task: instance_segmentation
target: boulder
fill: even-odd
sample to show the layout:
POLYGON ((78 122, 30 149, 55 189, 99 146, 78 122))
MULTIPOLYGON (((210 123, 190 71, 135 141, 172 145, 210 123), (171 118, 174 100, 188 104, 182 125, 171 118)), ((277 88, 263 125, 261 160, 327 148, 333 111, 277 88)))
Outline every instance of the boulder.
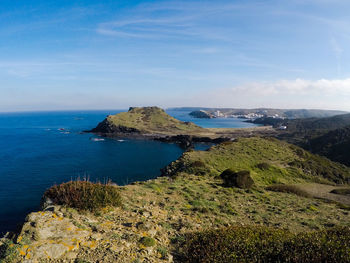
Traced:
POLYGON ((230 169, 227 169, 223 172, 222 172, 220 176, 223 180, 225 185, 229 187, 238 187, 244 189, 249 189, 253 186, 254 182, 250 175, 250 171, 244 170, 237 172, 234 171, 230 169))

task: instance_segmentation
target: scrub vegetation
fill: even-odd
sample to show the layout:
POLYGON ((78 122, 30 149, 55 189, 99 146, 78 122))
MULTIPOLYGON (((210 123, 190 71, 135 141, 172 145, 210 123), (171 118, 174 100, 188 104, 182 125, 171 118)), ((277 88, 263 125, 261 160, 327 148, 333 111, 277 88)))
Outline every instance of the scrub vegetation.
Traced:
POLYGON ((120 196, 118 188, 114 185, 98 183, 93 183, 88 181, 84 181, 76 180, 78 181, 73 181, 54 186, 48 189, 44 194, 43 199, 49 198, 54 204, 58 205, 62 205, 82 210, 96 211, 97 210, 109 206, 121 206, 122 204, 121 196, 120 196))

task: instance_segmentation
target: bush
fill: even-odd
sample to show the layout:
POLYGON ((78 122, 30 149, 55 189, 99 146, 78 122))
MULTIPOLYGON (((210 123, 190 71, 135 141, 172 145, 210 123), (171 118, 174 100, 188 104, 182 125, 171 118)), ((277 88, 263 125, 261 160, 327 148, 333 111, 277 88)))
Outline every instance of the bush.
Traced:
POLYGON ((186 235, 186 242, 181 245, 179 262, 216 262, 218 263, 251 262, 350 262, 350 227, 342 227, 315 232, 294 234, 287 230, 277 229, 259 226, 235 226, 186 235))
POLYGON ((274 185, 273 185, 266 187, 266 190, 277 192, 290 193, 300 196, 306 197, 310 197, 310 195, 305 191, 301 189, 298 186, 294 185, 290 185, 276 184, 274 185))
POLYGON ((155 245, 155 240, 153 238, 149 237, 143 237, 140 239, 140 243, 146 247, 150 247, 155 245))
POLYGON ((262 163, 257 164, 257 168, 259 168, 261 170, 269 170, 271 167, 271 165, 267 163, 264 162, 262 163))
POLYGON ((254 182, 250 175, 250 171, 245 170, 237 172, 234 172, 234 171, 230 169, 226 169, 225 171, 220 174, 220 176, 223 180, 225 185, 231 187, 233 186, 245 189, 249 189, 253 186, 254 182))
POLYGON ((44 194, 43 199, 49 198, 54 204, 61 205, 65 205, 69 207, 76 208, 82 210, 87 210, 94 211, 101 208, 108 206, 121 206, 122 202, 121 197, 118 190, 115 186, 108 184, 94 183, 87 181, 73 181, 54 186, 48 189, 44 194))

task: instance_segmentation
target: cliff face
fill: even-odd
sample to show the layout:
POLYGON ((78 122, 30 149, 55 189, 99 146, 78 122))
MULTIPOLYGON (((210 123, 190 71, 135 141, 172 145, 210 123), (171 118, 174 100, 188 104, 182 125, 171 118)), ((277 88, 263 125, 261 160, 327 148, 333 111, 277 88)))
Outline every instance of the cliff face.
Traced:
POLYGON ((140 134, 140 130, 136 129, 137 128, 128 127, 120 125, 117 126, 112 123, 107 117, 106 119, 101 122, 93 129, 89 132, 104 134, 106 135, 109 134, 111 135, 116 134, 120 134, 127 133, 125 134, 131 133, 140 134))

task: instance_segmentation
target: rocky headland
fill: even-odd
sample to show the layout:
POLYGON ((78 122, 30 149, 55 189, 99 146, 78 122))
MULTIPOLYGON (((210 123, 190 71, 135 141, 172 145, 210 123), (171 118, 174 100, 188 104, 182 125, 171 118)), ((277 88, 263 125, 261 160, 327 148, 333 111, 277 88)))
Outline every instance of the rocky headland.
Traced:
POLYGON ((192 147, 194 143, 198 142, 217 143, 233 140, 239 137, 247 137, 260 135, 267 136, 277 132, 270 127, 242 128, 203 128, 191 122, 183 122, 172 117, 166 113, 163 109, 156 107, 131 107, 128 112, 124 112, 114 115, 110 115, 93 129, 88 131, 102 136, 118 138, 135 138, 159 140, 160 141, 177 143, 184 148, 188 148, 192 147))

